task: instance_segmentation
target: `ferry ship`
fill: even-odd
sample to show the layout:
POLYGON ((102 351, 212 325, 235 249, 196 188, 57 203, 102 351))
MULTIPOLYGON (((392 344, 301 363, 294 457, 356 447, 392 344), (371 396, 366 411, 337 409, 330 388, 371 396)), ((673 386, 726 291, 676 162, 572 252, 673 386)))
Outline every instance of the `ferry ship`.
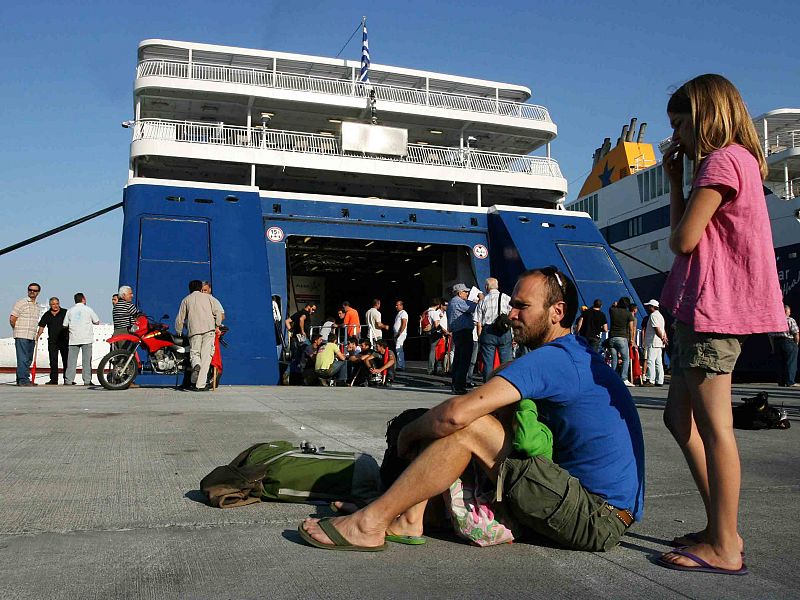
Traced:
MULTIPOLYGON (((636 131, 637 120, 623 126, 621 135, 612 149, 610 137, 594 152, 592 169, 576 199, 567 205, 568 210, 584 212, 590 215, 611 247, 642 298, 658 298, 674 257, 669 248, 669 183, 653 145, 644 141, 646 123, 636 131)), ((764 183, 765 196, 770 218, 778 272, 785 303, 790 305, 794 314, 800 313, 800 170, 800 109, 781 108, 763 114, 753 119, 769 168, 769 174, 764 183)), ((751 336, 737 365, 737 373, 750 375, 771 372, 768 340, 762 336, 751 336)), ((684 195, 689 194, 692 168, 688 160, 684 157, 684 195)), ((659 143, 659 150, 666 148, 668 139, 659 143)))
POLYGON ((284 318, 311 300, 319 306, 311 324, 321 324, 346 299, 363 314, 375 297, 383 299, 383 322, 392 322, 394 300, 402 299, 412 319, 457 281, 480 287, 487 276, 495 276, 509 292, 522 269, 553 264, 573 275, 584 305, 599 297, 607 303, 635 291, 590 216, 563 210, 568 185, 550 151, 558 130, 547 108, 531 103, 531 90, 525 86, 371 63, 366 74, 361 61, 150 38, 139 44, 133 103, 135 118, 122 124, 131 128, 129 178, 125 188, 120 284, 133 286, 139 307, 152 315, 174 315, 191 279, 209 280, 225 309, 229 346, 224 353, 227 384, 278 384, 280 376, 270 299, 277 301, 284 318))

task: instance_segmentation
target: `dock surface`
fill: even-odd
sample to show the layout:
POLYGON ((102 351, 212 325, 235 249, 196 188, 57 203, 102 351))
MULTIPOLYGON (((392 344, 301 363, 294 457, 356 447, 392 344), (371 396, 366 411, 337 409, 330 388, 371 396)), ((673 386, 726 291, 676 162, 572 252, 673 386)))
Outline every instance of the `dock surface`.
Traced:
POLYGON ((740 530, 746 542, 746 562, 752 573, 743 577, 674 572, 652 563, 672 537, 704 526, 702 505, 680 452, 661 422, 667 388, 633 388, 643 426, 647 455, 646 518, 629 531, 619 548, 606 553, 583 553, 523 543, 487 548, 470 547, 449 534, 436 533, 421 547, 392 545, 382 553, 327 552, 303 545, 295 530, 307 515, 329 516, 327 507, 298 504, 262 503, 223 511, 205 505, 198 490, 201 477, 257 441, 306 439, 329 449, 356 450, 383 457, 385 421, 407 408, 432 406, 447 398, 446 388, 430 380, 421 385, 391 388, 223 387, 213 393, 197 394, 162 388, 142 388, 113 393, 94 386, 20 388, 0 384, 0 587, 1 598, 155 598, 460 598, 619 598, 724 598, 800 598, 800 493, 800 391, 757 385, 735 387, 734 400, 767 388, 771 402, 788 407, 793 427, 786 431, 737 431, 743 470, 740 530))

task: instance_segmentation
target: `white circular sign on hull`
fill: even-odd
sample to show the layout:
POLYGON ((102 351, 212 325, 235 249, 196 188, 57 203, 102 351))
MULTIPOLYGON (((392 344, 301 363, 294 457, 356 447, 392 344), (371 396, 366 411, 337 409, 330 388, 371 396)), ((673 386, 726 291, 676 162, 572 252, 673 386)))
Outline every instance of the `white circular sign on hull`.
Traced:
POLYGON ((283 241, 284 237, 284 231, 279 227, 271 227, 267 229, 266 236, 268 240, 275 243, 283 241))

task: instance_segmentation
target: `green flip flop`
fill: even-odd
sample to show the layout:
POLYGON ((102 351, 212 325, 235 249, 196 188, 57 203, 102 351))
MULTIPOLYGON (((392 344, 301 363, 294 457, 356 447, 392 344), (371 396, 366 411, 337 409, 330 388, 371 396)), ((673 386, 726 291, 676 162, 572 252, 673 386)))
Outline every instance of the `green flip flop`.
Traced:
POLYGON ((426 543, 426 539, 422 536, 402 535, 398 535, 387 531, 385 538, 386 541, 400 544, 409 545, 422 545, 426 543))
POLYGON ((331 540, 334 544, 325 544, 315 539, 303 528, 302 524, 298 527, 298 531, 302 539, 311 546, 326 550, 369 552, 384 551, 387 547, 386 543, 375 547, 369 547, 354 545, 341 535, 329 518, 323 518, 318 521, 320 527, 323 531, 331 540))

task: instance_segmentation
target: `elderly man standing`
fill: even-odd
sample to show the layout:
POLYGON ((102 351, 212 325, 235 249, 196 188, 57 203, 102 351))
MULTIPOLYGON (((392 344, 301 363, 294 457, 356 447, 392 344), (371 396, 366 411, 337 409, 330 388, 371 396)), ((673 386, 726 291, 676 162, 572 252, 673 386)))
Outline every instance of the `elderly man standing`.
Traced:
POLYGON ((63 325, 67 310, 60 306, 60 301, 56 296, 49 299, 50 310, 45 312, 38 323, 37 340, 43 334, 45 326, 48 330, 48 348, 50 367, 50 378, 46 385, 58 385, 58 358, 60 353, 65 377, 68 362, 69 342, 68 328, 63 325))
POLYGON ((118 289, 118 301, 114 303, 112 313, 114 328, 114 335, 123 333, 127 333, 137 317, 141 312, 132 302, 134 294, 131 286, 123 285, 118 289))
POLYGON ((508 315, 510 311, 510 296, 500 293, 497 278, 490 277, 485 280, 486 296, 479 302, 475 311, 474 321, 477 328, 480 352, 484 366, 483 381, 487 381, 494 365, 495 352, 499 353, 500 364, 506 363, 512 359, 512 333, 509 319, 505 322, 507 326, 504 330, 503 325, 497 318, 501 315, 508 315))
POLYGON ((30 380, 30 369, 33 358, 40 309, 36 302, 37 297, 41 290, 41 286, 37 283, 30 283, 27 287, 27 296, 19 300, 14 304, 9 318, 9 322, 13 330, 13 335, 15 342, 16 359, 17 363, 16 374, 16 385, 21 386, 30 386, 37 385, 30 380))
POLYGON ((202 280, 191 280, 189 284, 189 294, 182 301, 175 322, 175 330, 180 335, 183 331, 185 323, 187 327, 190 345, 190 360, 192 368, 191 382, 194 386, 193 391, 203 392, 207 391, 207 377, 214 349, 214 342, 216 333, 221 322, 221 316, 216 306, 214 296, 202 293, 202 280))
POLYGON ((469 289, 464 283, 458 283, 453 288, 454 295, 447 307, 447 314, 448 328, 452 335, 454 350, 452 369, 452 390, 454 394, 466 394, 467 374, 474 344, 472 334, 474 326, 473 319, 476 303, 468 301, 469 289))
POLYGON ((75 305, 67 311, 63 323, 69 330, 69 349, 67 365, 65 376, 65 385, 74 385, 78 356, 79 351, 82 359, 82 376, 84 385, 92 385, 92 347, 94 340, 94 332, 93 325, 99 324, 100 320, 96 313, 86 303, 86 299, 83 293, 76 293, 74 297, 75 305))
POLYGON ((523 272, 513 292, 510 317, 517 341, 532 349, 479 389, 439 404, 402 429, 398 441, 398 456, 415 459, 382 496, 351 515, 329 519, 308 518, 300 525, 299 534, 309 544, 322 549, 377 551, 385 549, 387 531, 394 536, 420 536, 423 532, 423 514, 427 500, 446 491, 474 459, 496 483, 498 496, 522 529, 522 533, 543 536, 561 546, 574 550, 605 551, 615 547, 628 528, 642 517, 644 501, 644 445, 640 421, 631 395, 618 377, 586 343, 569 332, 578 307, 577 289, 565 274, 552 267, 523 272), (512 433, 522 398, 535 400, 541 419, 553 431, 553 459, 523 450, 527 443, 512 433))

